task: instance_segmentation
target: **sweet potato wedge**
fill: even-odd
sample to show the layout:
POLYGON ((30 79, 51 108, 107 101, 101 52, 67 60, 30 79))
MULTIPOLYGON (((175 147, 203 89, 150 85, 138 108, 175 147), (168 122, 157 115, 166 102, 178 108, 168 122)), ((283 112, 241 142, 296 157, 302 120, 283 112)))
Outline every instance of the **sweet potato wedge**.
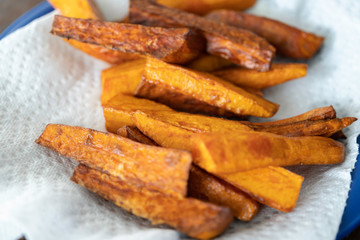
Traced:
POLYGON ((59 153, 64 156, 73 158, 80 163, 112 175, 117 177, 130 184, 162 192, 165 194, 176 196, 186 196, 187 183, 191 161, 191 156, 188 152, 177 150, 150 146, 138 143, 111 133, 106 133, 84 128, 49 124, 36 142, 59 153))
POLYGON ((189 0, 157 0, 158 3, 172 8, 177 8, 189 12, 202 15, 217 9, 230 9, 239 11, 244 10, 253 6, 256 0, 211 0, 213 1, 205 0, 199 0, 195 1, 189 0))
MULTIPOLYGON (((299 193, 301 189, 302 177, 292 173, 287 170, 280 167, 265 167, 247 171, 239 172, 231 174, 219 174, 215 173, 215 175, 225 180, 230 179, 232 184, 238 188, 252 196, 256 200, 281 211, 290 211, 296 204, 299 193), (264 178, 259 177, 263 174, 264 178)), ((140 131, 153 140, 161 146, 187 150, 191 151, 196 143, 194 141, 194 132, 150 117, 145 114, 137 111, 133 116, 136 124, 140 131)), ((233 131, 237 134, 240 134, 245 131, 233 131)), ((219 129, 213 128, 214 133, 220 130, 219 129)), ((209 191, 208 195, 212 196, 213 192, 209 191)), ((207 130, 211 133, 211 128, 207 130)), ((222 148, 226 146, 216 146, 222 148)), ((232 131, 227 133, 231 135, 232 131)), ((210 183, 209 188, 213 185, 210 183)))
POLYGON ((260 117, 272 117, 277 111, 279 106, 260 97, 249 93, 242 89, 237 87, 210 74, 192 71, 179 66, 172 65, 153 58, 147 58, 147 62, 143 78, 135 93, 136 96, 154 100, 165 104, 175 109, 199 113, 205 113, 210 115, 227 116, 244 116, 248 115, 260 117))
POLYGON ((232 212, 229 208, 217 206, 213 204, 204 202, 190 198, 180 198, 169 196, 140 187, 135 185, 131 185, 127 182, 96 170, 90 168, 84 165, 79 165, 75 170, 71 180, 87 188, 91 191, 96 193, 108 200, 138 216, 149 219, 154 224, 166 224, 192 237, 200 239, 209 239, 218 235, 225 231, 228 226, 233 220, 232 212))
POLYGON ((227 69, 215 72, 213 74, 220 78, 228 81, 238 86, 243 87, 248 87, 258 89, 262 89, 270 87, 287 82, 294 79, 300 78, 305 76, 307 72, 307 64, 290 63, 278 64, 273 63, 271 69, 267 72, 258 72, 253 70, 241 68, 235 68, 227 69))
POLYGON ((241 220, 245 221, 249 221, 255 216, 258 211, 259 207, 258 203, 243 192, 224 181, 221 180, 193 165, 191 168, 190 173, 188 187, 188 196, 191 197, 216 204, 217 205, 229 207, 232 211, 235 217, 241 220))
MULTIPOLYGON (((190 172, 188 184, 188 196, 218 205, 229 207, 237 218, 244 221, 249 221, 258 213, 259 204, 245 193, 225 182, 193 165, 190 167, 190 172)), ((135 141, 153 146, 159 146, 154 141, 146 136, 135 127, 126 126, 119 129, 117 133, 121 136, 126 137, 135 141)))
MULTIPOLYGON (((102 16, 95 5, 92 0, 49 0, 50 4, 56 9, 60 11, 63 16, 70 17, 88 19, 102 19, 102 16)), ((98 46, 81 42, 71 39, 67 40, 67 42, 76 48, 94 57, 102 60, 107 62, 111 64, 118 64, 127 61, 133 60, 139 58, 139 56, 134 54, 125 53, 117 51, 112 50, 101 46, 98 46)))
POLYGON ((173 63, 185 63, 190 61, 199 55, 204 50, 204 41, 202 37, 194 31, 187 28, 168 29, 156 27, 149 27, 131 24, 122 23, 108 22, 98 20, 71 18, 60 16, 55 16, 52 28, 51 33, 57 36, 74 39, 83 42, 104 46, 108 48, 126 53, 135 53, 141 55, 151 56, 173 63))
POLYGON ((212 72, 223 69, 223 68, 233 66, 234 64, 220 57, 212 55, 204 54, 194 60, 187 65, 186 67, 196 71, 207 72, 212 72))
POLYGON ((309 59, 318 51, 322 44, 324 38, 311 33, 306 32, 278 21, 263 17, 253 15, 242 12, 226 10, 217 10, 207 15, 206 18, 219 22, 220 22, 251 31, 263 37, 276 47, 278 52, 288 57, 299 59, 309 59))
POLYGON ((295 137, 291 138, 264 132, 255 132, 246 131, 232 134, 228 133, 207 133, 197 134, 193 136, 193 145, 192 154, 194 163, 209 172, 216 174, 222 174, 233 173, 271 166, 311 165, 318 164, 336 164, 344 161, 344 154, 345 148, 342 143, 329 138, 313 136, 309 137, 295 137))
POLYGON ((202 32, 207 41, 207 52, 213 55, 219 56, 241 66, 262 71, 266 71, 270 69, 270 65, 275 52, 275 48, 262 38, 249 31, 220 23, 189 13, 157 4, 151 0, 132 0, 130 3, 130 22, 144 25, 170 27, 177 26, 182 26, 196 29, 202 32))
POLYGON ((259 202, 284 212, 288 212, 292 211, 296 204, 301 187, 304 178, 281 167, 270 167, 262 168, 231 174, 219 174, 218 177, 233 185, 239 189, 247 193, 259 202))

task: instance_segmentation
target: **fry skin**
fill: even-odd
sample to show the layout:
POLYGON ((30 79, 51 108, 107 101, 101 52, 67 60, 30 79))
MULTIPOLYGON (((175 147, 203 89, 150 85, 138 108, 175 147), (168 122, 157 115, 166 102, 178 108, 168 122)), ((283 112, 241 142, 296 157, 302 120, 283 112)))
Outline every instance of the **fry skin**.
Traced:
POLYGON ((189 0, 157 0, 157 3, 173 8, 179 9, 196 14, 203 15, 213 10, 220 9, 229 9, 241 11, 251 7, 255 4, 256 0, 199 0, 195 1, 189 0))
POLYGON ((192 150, 193 162, 210 173, 221 174, 233 173, 271 166, 313 165, 316 164, 335 164, 344 162, 344 154, 345 148, 342 143, 329 138, 313 136, 309 137, 294 137, 290 138, 265 132, 245 132, 233 134, 227 133, 204 133, 194 135, 193 146, 192 150))
POLYGON ((265 72, 259 72, 252 70, 241 68, 234 68, 218 71, 212 74, 218 77, 228 81, 238 86, 243 87, 247 87, 257 89, 262 89, 270 87, 284 83, 288 81, 306 76, 307 70, 307 64, 287 63, 281 64, 277 64, 273 63, 269 71, 265 72))
POLYGON ((277 112, 279 105, 268 101, 256 95, 251 94, 242 89, 237 87, 210 74, 192 71, 179 66, 172 65, 153 58, 147 58, 147 62, 143 78, 136 91, 135 96, 154 100, 165 104, 175 109, 199 113, 204 113, 209 115, 226 116, 244 116, 248 115, 262 117, 271 117, 277 112))
POLYGON ((177 150, 150 146, 138 143, 111 133, 106 133, 84 128, 49 124, 36 142, 41 145, 51 149, 64 156, 73 158, 80 163, 103 172, 108 173, 133 185, 144 187, 170 195, 182 197, 186 195, 189 170, 192 161, 191 156, 188 152, 177 150), (153 172, 157 174, 148 174, 153 172))
POLYGON ((169 196, 134 185, 130 185, 126 182, 107 174, 90 168, 84 165, 79 165, 75 170, 71 180, 78 184, 87 188, 91 191, 96 193, 108 200, 138 216, 149 219, 154 224, 166 224, 192 237, 199 239, 210 239, 222 233, 234 219, 232 213, 229 208, 217 206, 213 204, 204 202, 190 198, 180 198, 169 196))
POLYGON ((285 56, 297 59, 310 59, 319 49, 323 42, 324 38, 311 33, 306 32, 278 21, 241 12, 226 10, 217 10, 207 15, 206 18, 248 30, 253 32, 258 35, 263 37, 276 47, 277 51, 281 54, 285 56))
POLYGON ((187 28, 168 29, 156 27, 147 27, 138 25, 122 23, 108 22, 97 20, 85 19, 69 18, 61 16, 55 16, 52 28, 51 33, 57 36, 74 39, 78 41, 104 46, 108 48, 126 53, 135 53, 141 55, 151 56, 173 63, 185 63, 190 61, 199 55, 204 50, 204 42, 202 37, 195 32, 187 28))
POLYGON ((151 0, 132 0, 130 3, 130 23, 141 24, 150 26, 177 27, 187 27, 201 31, 207 40, 207 52, 213 55, 219 56, 236 64, 250 69, 254 69, 260 71, 268 71, 275 52, 275 48, 262 38, 249 31, 220 23, 189 13, 175 9, 156 4, 151 0))

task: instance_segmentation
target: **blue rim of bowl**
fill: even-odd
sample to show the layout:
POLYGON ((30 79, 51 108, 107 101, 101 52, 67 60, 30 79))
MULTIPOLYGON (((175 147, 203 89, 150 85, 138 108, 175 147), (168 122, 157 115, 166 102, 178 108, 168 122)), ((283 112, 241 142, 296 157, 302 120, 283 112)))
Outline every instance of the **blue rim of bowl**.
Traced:
MULTIPOLYGON (((348 235, 356 228, 360 225, 360 204, 358 204, 360 201, 360 156, 358 155, 356 164, 355 168, 351 174, 352 180, 349 195, 341 222, 336 239, 340 240, 348 235)), ((33 8, 20 17, 4 30, 0 35, 0 40, 20 28, 26 25, 36 19, 54 10, 52 6, 48 2, 44 1, 33 8)), ((357 143, 360 143, 360 135, 357 139, 357 143)))

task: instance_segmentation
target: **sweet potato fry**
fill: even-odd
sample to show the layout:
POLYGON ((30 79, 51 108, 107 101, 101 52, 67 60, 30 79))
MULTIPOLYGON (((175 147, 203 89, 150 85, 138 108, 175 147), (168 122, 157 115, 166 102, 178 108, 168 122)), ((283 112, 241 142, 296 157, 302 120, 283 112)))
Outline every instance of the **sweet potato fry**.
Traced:
POLYGON ((252 69, 263 71, 269 70, 271 62, 275 52, 275 48, 262 38, 249 31, 220 23, 189 13, 159 5, 150 0, 132 0, 130 3, 130 22, 140 24, 155 26, 162 26, 166 27, 181 26, 197 29, 203 33, 207 41, 207 52, 213 55, 219 56, 241 66, 252 69))
POLYGON ((193 165, 190 172, 188 187, 188 196, 208 202, 214 203, 214 204, 231 208, 232 212, 233 212, 235 217, 239 219, 244 221, 248 221, 252 219, 257 213, 259 208, 259 204, 255 200, 251 199, 248 195, 224 181, 221 180, 193 165))
POLYGON ((232 134, 228 133, 207 133, 197 134, 193 136, 193 147, 192 152, 193 158, 193 162, 210 173, 221 174, 233 173, 271 166, 311 165, 316 164, 336 164, 344 161, 344 145, 341 143, 329 138, 313 136, 309 137, 295 137, 291 138, 264 132, 255 132, 246 131, 232 134))
POLYGON ((161 59, 168 62, 177 63, 185 63, 190 61, 199 55, 204 50, 204 42, 202 37, 194 31, 187 28, 168 29, 156 27, 147 27, 138 25, 122 23, 108 22, 98 20, 70 18, 59 16, 55 16, 51 32, 53 34, 61 37, 74 39, 83 42, 107 47, 111 49, 127 53, 134 53, 142 55, 151 56, 161 59))
POLYGON ((180 198, 169 196, 143 188, 135 185, 131 185, 127 182, 83 165, 79 165, 75 170, 71 180, 87 188, 91 191, 96 193, 108 200, 138 216, 149 219, 154 224, 166 224, 192 237, 200 239, 209 239, 222 233, 234 219, 232 213, 229 208, 217 206, 213 204, 204 202, 190 198, 180 198))
MULTIPOLYGON (((229 207, 233 212, 235 217, 244 221, 249 221, 255 216, 258 211, 259 205, 256 201, 252 199, 246 194, 238 189, 208 173, 193 165, 190 167, 190 172, 188 184, 188 196, 191 197, 223 206, 229 207)), ((155 142, 143 134, 135 127, 126 126, 119 129, 117 133, 121 136, 126 137, 135 141, 153 146, 158 146, 155 142)))
MULTIPOLYGON (((231 174, 214 174, 227 181, 227 177, 232 181, 233 185, 246 192, 258 201, 282 211, 289 211, 295 206, 299 193, 301 189, 302 177, 292 173, 285 169, 278 167, 266 167, 253 170, 240 172, 231 174), (263 174, 264 179, 260 178, 263 174)), ((136 124, 140 131, 153 140, 161 146, 187 150, 191 151, 196 143, 194 142, 194 132, 182 128, 150 117, 140 112, 136 112, 133 116, 136 124)), ((243 131, 233 131, 237 134, 241 134, 243 131)), ((219 129, 213 128, 214 133, 220 130, 219 129)), ((227 146, 216 146, 220 148, 224 148, 227 146)), ((208 192, 209 196, 214 193, 208 192)), ((209 128, 208 132, 212 132, 209 128)))
POLYGON ((351 117, 346 117, 339 119, 339 118, 320 120, 308 121, 304 121, 290 124, 286 125, 274 126, 264 125, 266 126, 259 125, 255 125, 251 126, 254 130, 264 132, 268 132, 289 137, 308 136, 318 136, 329 137, 342 130, 342 129, 348 127, 358 119, 351 117))
POLYGON ((195 1, 191 0, 157 0, 158 3, 169 7, 183 10, 189 12, 202 15, 207 13, 213 10, 220 9, 228 9, 237 10, 241 11, 253 6, 256 0, 214 0, 210 1, 206 0, 199 0, 195 1))
MULTIPOLYGON (((49 0, 50 3, 54 8, 59 10, 63 16, 87 19, 102 19, 101 13, 98 10, 92 0, 49 0)), ((102 60, 112 64, 118 64, 125 61, 133 60, 139 58, 138 55, 116 51, 100 46, 98 46, 81 42, 71 39, 67 40, 67 42, 76 48, 94 57, 102 60)))
POLYGON ((217 176, 250 195, 259 202, 284 212, 290 212, 295 207, 301 187, 304 178, 281 167, 270 167, 262 168, 231 174, 220 174, 217 176))
POLYGON ((199 57, 193 61, 189 63, 186 67, 191 69, 194 70, 204 72, 212 72, 223 69, 223 68, 233 66, 234 64, 220 57, 212 55, 206 55, 204 54, 199 57))
POLYGON ((101 103, 104 104, 118 94, 133 95, 141 81, 142 77, 144 73, 146 62, 146 58, 136 60, 127 62, 109 68, 102 71, 101 76, 102 90, 101 103))
POLYGON ((136 96, 154 100, 165 104, 175 109, 183 110, 193 112, 205 113, 210 115, 227 116, 244 116, 248 115, 262 117, 272 117, 277 111, 279 106, 260 97, 249 93, 242 89, 237 87, 210 74, 192 71, 179 66, 172 65, 153 58, 147 58, 147 63, 143 78, 136 92, 136 96))
POLYGON ((84 128, 49 124, 43 133, 36 142, 55 151, 64 156, 73 158, 80 163, 115 176, 133 185, 145 187, 171 195, 178 196, 185 196, 186 194, 188 175, 191 162, 191 156, 188 152, 177 150, 150 146, 138 143, 111 133, 106 133, 84 128))
POLYGON ((218 71, 213 74, 238 86, 243 87, 248 87, 258 89, 262 89, 270 87, 287 82, 294 79, 304 77, 307 72, 307 64, 288 63, 282 64, 277 64, 273 63, 271 69, 267 72, 258 72, 253 70, 241 68, 234 68, 218 71))
POLYGON ((206 18, 251 31, 263 37, 276 47, 278 52, 286 56, 298 59, 309 59, 316 53, 321 46, 324 38, 311 33, 306 32, 278 21, 241 12, 226 10, 217 10, 207 15, 206 18))
POLYGON ((143 134, 138 128, 129 126, 125 126, 121 128, 120 127, 117 131, 117 134, 123 137, 125 137, 137 142, 152 146, 158 146, 154 141, 143 134))

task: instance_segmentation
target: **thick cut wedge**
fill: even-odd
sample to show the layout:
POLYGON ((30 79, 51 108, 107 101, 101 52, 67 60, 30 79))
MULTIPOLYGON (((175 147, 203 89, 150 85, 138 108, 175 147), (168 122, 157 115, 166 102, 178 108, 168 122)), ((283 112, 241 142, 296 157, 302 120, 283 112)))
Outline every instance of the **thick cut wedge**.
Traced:
MULTIPOLYGON (((92 0, 48 0, 53 7, 61 12, 61 14, 67 17, 81 18, 86 19, 102 19, 101 13, 100 13, 95 5, 92 0)), ((102 46, 98 46, 81 42, 71 39, 67 40, 67 42, 76 48, 94 57, 102 60, 112 64, 118 64, 125 61, 133 60, 139 58, 139 56, 134 54, 125 53, 106 48, 102 46)))
POLYGON ((241 68, 235 68, 227 69, 213 73, 213 74, 238 86, 243 87, 248 87, 258 89, 262 89, 270 87, 281 84, 294 79, 300 78, 305 76, 307 72, 307 64, 286 63, 284 64, 272 64, 271 69, 267 72, 259 72, 252 70, 241 68))
POLYGON ((242 89, 235 86, 212 75, 189 70, 182 67, 169 64, 153 58, 147 58, 146 66, 143 78, 136 91, 136 96, 154 100, 165 104, 175 109, 221 116, 244 116, 248 115, 260 117, 272 117, 277 111, 279 106, 260 97, 249 93, 242 89))
MULTIPOLYGON (((233 174, 227 174, 226 177, 232 179, 232 184, 250 195, 258 201, 282 211, 287 211, 293 208, 296 204, 299 193, 301 189, 302 177, 292 173, 285 169, 278 167, 267 167, 265 168, 259 168, 254 170, 235 173, 233 174), (276 176, 278 179, 271 179, 272 176, 276 176), (264 175, 265 180, 260 178, 261 175, 264 175)), ((152 118, 141 112, 136 112, 134 115, 134 120, 139 130, 154 141, 161 146, 187 150, 191 151, 196 144, 193 137, 195 133, 189 130, 152 118)), ((231 132, 227 130, 229 134, 241 134, 243 131, 235 131, 231 132)), ((217 128, 209 128, 206 130, 216 132, 221 130, 217 128)), ((226 180, 222 174, 216 174, 217 176, 226 180)), ((215 147, 223 148, 227 146, 217 146, 215 147)), ((227 133, 224 129, 223 133, 227 133)))
POLYGON ((210 20, 193 14, 159 5, 150 0, 132 0, 130 3, 130 22, 140 24, 154 26, 162 26, 166 27, 181 26, 196 29, 203 33, 207 41, 207 52, 213 55, 219 56, 239 65, 244 67, 261 71, 266 71, 270 69, 270 65, 275 52, 275 48, 262 38, 249 31, 210 20))
POLYGON ((324 38, 311 33, 306 32, 278 21, 241 12, 226 10, 217 10, 207 15, 206 18, 219 22, 220 22, 251 31, 258 35, 263 37, 276 47, 278 52, 286 56, 299 59, 306 59, 310 58, 318 51, 322 44, 324 38))
POLYGON ((130 184, 151 189, 162 192, 165 194, 177 196, 185 196, 186 194, 188 176, 191 163, 191 156, 188 152, 177 150, 150 146, 138 143, 111 133, 106 133, 84 128, 49 124, 36 142, 55 151, 64 156, 73 158, 80 163, 115 176, 130 184))
POLYGON ((210 239, 222 233, 234 219, 232 213, 229 208, 217 206, 213 204, 204 202, 190 198, 180 198, 169 196, 137 186, 131 185, 127 182, 93 169, 87 167, 83 165, 79 165, 75 170, 71 180, 87 188, 91 191, 96 193, 108 200, 138 216, 149 219, 154 224, 166 224, 192 237, 200 239, 210 239))
POLYGON ((295 137, 291 138, 264 132, 244 132, 240 133, 210 133, 197 134, 193 136, 193 148, 192 153, 194 163, 211 173, 218 174, 222 174, 233 173, 271 166, 311 165, 316 164, 336 164, 344 161, 344 153, 345 149, 342 143, 329 138, 313 136, 309 137, 295 137))
POLYGON ((256 0, 204 0, 195 0, 197 1, 191 0, 157 0, 158 3, 169 7, 183 10, 189 12, 202 15, 207 13, 213 10, 220 9, 228 9, 237 10, 241 11, 253 6, 256 0))
POLYGON ((126 53, 135 53, 140 55, 151 56, 173 63, 185 63, 190 61, 199 55, 204 50, 204 42, 202 37, 194 31, 187 28, 173 28, 169 29, 157 27, 149 27, 131 24, 122 23, 108 22, 98 20, 71 18, 60 16, 55 16, 51 32, 53 34, 61 37, 74 39, 83 42, 104 46, 108 48, 126 53))

